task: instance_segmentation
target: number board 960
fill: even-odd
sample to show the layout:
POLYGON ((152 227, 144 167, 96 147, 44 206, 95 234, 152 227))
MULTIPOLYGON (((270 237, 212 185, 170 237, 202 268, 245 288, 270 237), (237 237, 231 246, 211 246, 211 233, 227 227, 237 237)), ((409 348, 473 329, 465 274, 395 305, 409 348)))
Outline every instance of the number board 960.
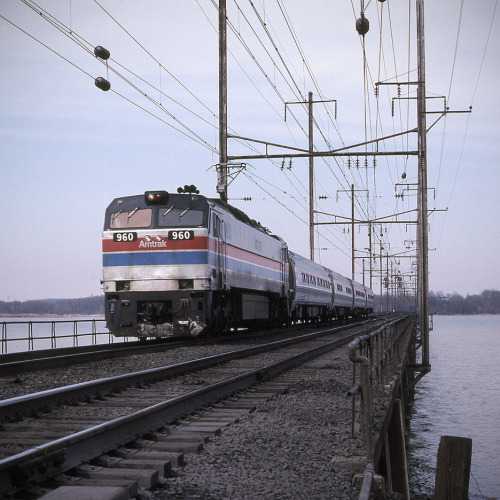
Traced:
POLYGON ((137 233, 135 232, 115 232, 117 233, 113 233, 113 241, 118 242, 130 242, 137 241, 137 233))
POLYGON ((194 231, 186 230, 174 230, 168 232, 168 240, 190 240, 194 239, 194 231))

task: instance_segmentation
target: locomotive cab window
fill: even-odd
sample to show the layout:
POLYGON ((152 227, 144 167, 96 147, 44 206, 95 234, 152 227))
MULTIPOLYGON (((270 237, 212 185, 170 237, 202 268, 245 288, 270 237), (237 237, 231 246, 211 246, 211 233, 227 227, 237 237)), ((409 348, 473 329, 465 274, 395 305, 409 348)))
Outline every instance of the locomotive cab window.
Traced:
POLYGON ((150 227, 152 220, 152 209, 141 209, 137 208, 132 210, 124 210, 111 214, 109 227, 112 229, 137 228, 150 227))
POLYGON ((201 226, 203 223, 203 211, 186 208, 187 209, 181 209, 170 207, 172 208, 161 208, 158 215, 158 225, 164 227, 188 227, 201 226))

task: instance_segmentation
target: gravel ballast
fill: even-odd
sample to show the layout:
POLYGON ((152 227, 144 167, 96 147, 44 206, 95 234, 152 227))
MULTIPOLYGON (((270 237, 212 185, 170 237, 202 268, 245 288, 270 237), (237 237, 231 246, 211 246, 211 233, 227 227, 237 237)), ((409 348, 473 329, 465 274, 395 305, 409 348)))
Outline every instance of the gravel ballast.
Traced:
MULTIPOLYGON (((185 466, 174 469, 173 477, 168 478, 164 487, 152 493, 154 500, 181 499, 350 499, 358 498, 360 492, 352 486, 355 475, 362 473, 365 467, 365 445, 357 419, 355 437, 351 437, 351 411, 352 399, 345 395, 352 385, 352 364, 349 360, 346 347, 313 361, 313 367, 297 368, 280 378, 294 378, 287 393, 273 396, 270 400, 256 405, 256 410, 243 415, 238 422, 224 428, 221 435, 213 437, 200 454, 187 454, 185 466)), ((14 379, 8 377, 0 378, 0 398, 4 399, 95 378, 100 378, 170 364, 227 351, 239 347, 224 345, 185 348, 163 353, 147 354, 84 364, 63 369, 43 370, 22 375, 14 379)), ((382 417, 390 393, 387 389, 374 403, 374 420, 382 417)))
POLYGON ((176 470, 176 476, 168 480, 165 491, 156 493, 156 500, 189 498, 218 499, 282 499, 286 498, 323 499, 344 499, 357 498, 358 494, 352 485, 354 475, 365 470, 364 444, 359 434, 351 439, 351 399, 345 396, 351 386, 352 366, 345 352, 324 357, 325 364, 291 386, 289 391, 258 405, 255 411, 247 414, 237 423, 223 430, 222 434, 213 438, 199 455, 187 455, 187 465, 176 470))

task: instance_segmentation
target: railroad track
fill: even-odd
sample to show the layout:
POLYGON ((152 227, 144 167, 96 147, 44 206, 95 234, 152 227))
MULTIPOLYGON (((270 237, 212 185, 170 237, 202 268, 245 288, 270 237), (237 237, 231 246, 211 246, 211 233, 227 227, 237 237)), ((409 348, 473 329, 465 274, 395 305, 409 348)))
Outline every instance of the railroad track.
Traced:
MULTIPOLYGON (((35 370, 71 366, 75 364, 136 355, 157 352, 162 352, 189 346, 195 344, 195 339, 182 340, 176 339, 158 339, 142 342, 136 341, 111 344, 62 348, 4 354, 0 355, 0 376, 5 375, 10 376, 35 370)), ((196 339, 196 345, 206 345, 216 342, 218 338, 206 339, 196 339)))
MULTIPOLYGON (((0 401, 0 417, 3 421, 0 434, 0 495, 13 495, 71 470, 76 471, 80 485, 103 483, 125 485, 131 497, 135 487, 152 488, 168 474, 170 466, 182 465, 183 453, 199 449, 206 437, 233 419, 235 406, 240 408, 252 403, 245 402, 246 396, 242 396, 233 404, 232 397, 308 360, 343 345, 368 329, 379 327, 379 322, 370 321, 358 326, 326 328, 296 338, 279 341, 176 365, 84 383, 0 401), (195 411, 201 415, 196 425, 178 426, 179 420, 195 411)), ((269 397, 270 393, 286 390, 282 385, 262 389, 261 397, 269 397)))
MULTIPOLYGON (((0 354, 0 376, 12 376, 37 370, 71 366, 77 363, 83 363, 150 353, 163 352, 194 345, 201 346, 225 342, 237 342, 242 340, 257 339, 273 335, 273 331, 267 330, 262 331, 256 330, 229 334, 215 337, 182 339, 171 338, 151 339, 144 341, 118 342, 111 344, 103 344, 87 346, 66 347, 62 348, 0 354)), ((295 325, 286 329, 280 329, 274 331, 287 332, 291 335, 302 327, 295 325)), ((340 325, 346 325, 354 323, 360 320, 344 320, 336 322, 340 325)))

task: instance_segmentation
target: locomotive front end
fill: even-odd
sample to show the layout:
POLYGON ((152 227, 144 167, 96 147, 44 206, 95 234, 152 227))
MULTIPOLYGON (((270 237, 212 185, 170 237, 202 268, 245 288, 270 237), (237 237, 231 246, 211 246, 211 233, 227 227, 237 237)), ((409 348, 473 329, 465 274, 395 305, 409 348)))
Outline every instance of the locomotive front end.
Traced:
POLYGON ((107 327, 114 336, 153 337, 184 336, 196 336, 205 330, 209 321, 211 276, 208 253, 208 204, 205 198, 192 193, 182 194, 170 194, 164 191, 148 191, 143 195, 124 197, 113 200, 106 212, 102 244, 103 248, 103 284, 105 295, 105 314, 107 327))

